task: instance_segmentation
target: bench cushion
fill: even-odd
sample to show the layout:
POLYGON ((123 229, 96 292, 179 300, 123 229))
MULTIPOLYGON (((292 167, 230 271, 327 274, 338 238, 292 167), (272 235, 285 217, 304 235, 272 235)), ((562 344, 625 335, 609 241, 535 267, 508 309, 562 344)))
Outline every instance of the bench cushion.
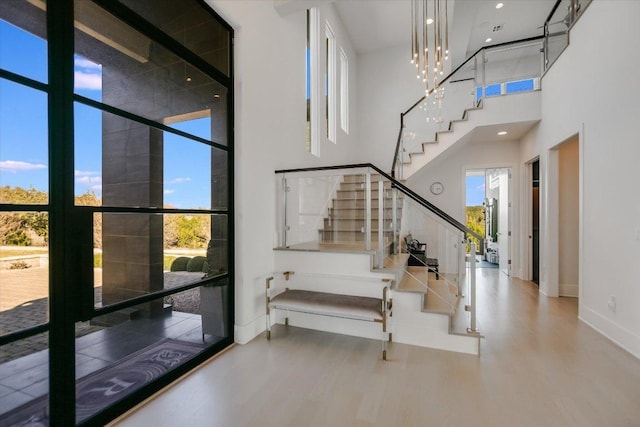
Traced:
POLYGON ((377 298, 335 294, 304 290, 288 290, 271 299, 269 307, 277 309, 294 311, 320 315, 370 321, 381 320, 383 316, 382 307, 382 300, 377 298))

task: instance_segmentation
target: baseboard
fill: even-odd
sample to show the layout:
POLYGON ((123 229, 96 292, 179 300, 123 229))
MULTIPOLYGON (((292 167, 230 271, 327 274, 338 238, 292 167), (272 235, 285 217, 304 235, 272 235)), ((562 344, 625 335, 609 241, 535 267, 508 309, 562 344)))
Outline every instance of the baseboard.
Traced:
POLYGON ((579 320, 586 324, 623 349, 640 360, 640 337, 632 332, 624 328, 588 307, 581 306, 580 311, 579 320))
POLYGON ((578 284, 560 284, 559 287, 559 296, 564 297, 579 297, 579 288, 578 284))
POLYGON ((258 318, 254 320, 247 324, 243 325, 234 324, 234 342, 240 344, 245 344, 249 342, 260 334, 266 330, 266 323, 265 315, 263 315, 258 318))

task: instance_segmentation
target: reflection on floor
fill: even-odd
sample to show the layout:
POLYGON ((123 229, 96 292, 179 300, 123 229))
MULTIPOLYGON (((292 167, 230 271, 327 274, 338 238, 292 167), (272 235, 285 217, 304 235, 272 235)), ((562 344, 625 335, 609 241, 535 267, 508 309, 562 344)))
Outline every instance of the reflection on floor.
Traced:
POLYGON ((480 357, 395 343, 390 343, 387 362, 380 360, 379 341, 278 325, 270 341, 263 335, 242 346, 235 346, 112 425, 117 427, 162 426, 362 426, 375 427, 406 426, 637 426, 640 419, 640 361, 579 320, 577 298, 546 298, 533 283, 508 277, 496 269, 479 269, 477 275, 479 328, 483 336, 480 357))
MULTIPOLYGON (((151 319, 135 319, 85 335, 76 339, 76 378, 82 378, 112 364, 116 363, 127 356, 166 338, 170 338, 178 341, 192 343, 203 346, 213 344, 221 338, 205 336, 206 341, 203 343, 201 316, 174 311, 163 316, 151 319)), ((0 415, 9 411, 48 393, 48 350, 42 350, 0 365, 0 415)))
POLYGON ((499 265, 495 263, 491 263, 483 259, 481 255, 476 255, 476 264, 477 268, 492 268, 496 269, 499 268, 499 265))

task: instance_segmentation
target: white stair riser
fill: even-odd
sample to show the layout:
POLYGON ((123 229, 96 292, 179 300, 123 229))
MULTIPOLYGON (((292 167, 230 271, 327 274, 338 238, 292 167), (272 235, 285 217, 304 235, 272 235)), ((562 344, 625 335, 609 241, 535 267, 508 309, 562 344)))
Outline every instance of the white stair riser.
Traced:
POLYGON ((275 267, 276 271, 298 271, 306 273, 312 273, 321 275, 329 273, 336 275, 371 275, 372 261, 372 257, 370 253, 363 253, 353 252, 349 253, 305 251, 275 251, 275 267))
POLYGON ((452 132, 446 132, 438 135, 438 142, 434 144, 424 144, 422 153, 409 156, 411 161, 403 166, 403 178, 406 179, 425 166, 449 148, 458 142, 466 139, 465 137, 478 127, 502 124, 535 121, 541 119, 541 102, 540 91, 535 91, 505 96, 490 97, 483 99, 483 109, 475 109, 470 112, 467 120, 455 122, 452 128, 452 132))

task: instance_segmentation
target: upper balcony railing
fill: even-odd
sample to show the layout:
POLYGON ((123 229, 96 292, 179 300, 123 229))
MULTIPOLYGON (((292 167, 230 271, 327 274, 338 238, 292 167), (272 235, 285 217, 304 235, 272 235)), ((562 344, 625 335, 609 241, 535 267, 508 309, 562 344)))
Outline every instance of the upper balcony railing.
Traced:
POLYGON ((437 89, 432 89, 429 94, 422 97, 406 111, 401 114, 401 126, 398 136, 395 155, 392 166, 392 175, 399 179, 405 178, 402 164, 410 162, 410 154, 423 152, 425 145, 438 142, 438 133, 450 130, 451 122, 465 118, 465 110, 479 108, 483 98, 535 90, 539 89, 539 83, 542 72, 544 36, 538 36, 516 41, 482 48, 443 79, 437 89))
POLYGON ((549 69, 564 50, 569 44, 569 32, 573 26, 593 0, 557 0, 541 28, 544 28, 544 67, 545 71, 549 69))
POLYGON ((557 0, 546 20, 540 27, 543 31, 542 35, 481 48, 441 80, 438 87, 419 99, 407 110, 401 114, 401 120, 391 172, 391 175, 399 179, 405 178, 402 165, 411 161, 410 153, 424 153, 424 145, 438 143, 438 132, 449 131, 453 121, 464 119, 465 110, 481 107, 482 98, 511 94, 540 89, 540 79, 568 44, 569 30, 592 0, 557 0))

